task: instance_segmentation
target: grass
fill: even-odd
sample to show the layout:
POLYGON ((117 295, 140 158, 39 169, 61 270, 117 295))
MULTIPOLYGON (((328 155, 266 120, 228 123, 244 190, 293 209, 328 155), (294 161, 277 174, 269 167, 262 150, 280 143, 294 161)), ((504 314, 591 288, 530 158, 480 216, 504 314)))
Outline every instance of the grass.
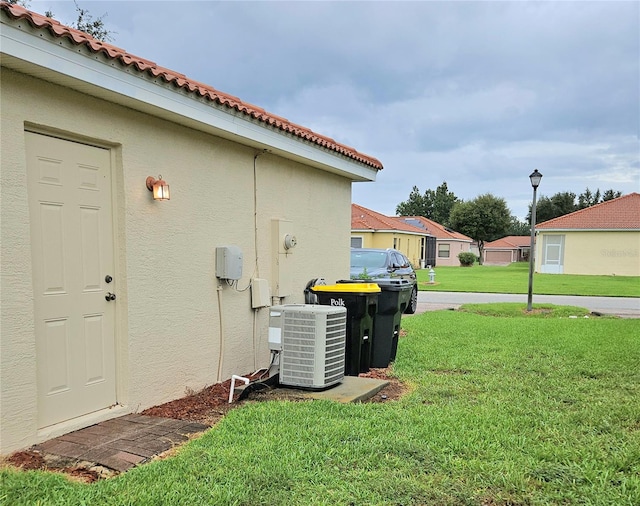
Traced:
MULTIPOLYGON (((521 262, 503 266, 493 266, 475 265, 471 267, 443 266, 434 268, 436 273, 435 284, 429 285, 429 269, 416 270, 420 290, 459 292, 508 293, 524 294, 528 293, 528 281, 529 263, 521 262)), ((640 297, 640 277, 588 275, 562 275, 534 273, 533 288, 535 294, 558 295, 640 297)))
POLYGON ((294 403, 277 401, 251 403, 234 410, 204 436, 185 445, 175 457, 140 466, 116 478, 88 485, 70 482, 62 476, 36 471, 0 470, 0 504, 23 505, 321 505, 546 505, 551 504, 640 505, 640 337, 637 320, 585 318, 586 309, 535 305, 533 314, 524 314, 520 304, 490 304, 458 311, 439 311, 402 319, 408 337, 401 339, 393 372, 412 387, 411 393, 399 401, 382 404, 340 404, 324 401, 294 403))

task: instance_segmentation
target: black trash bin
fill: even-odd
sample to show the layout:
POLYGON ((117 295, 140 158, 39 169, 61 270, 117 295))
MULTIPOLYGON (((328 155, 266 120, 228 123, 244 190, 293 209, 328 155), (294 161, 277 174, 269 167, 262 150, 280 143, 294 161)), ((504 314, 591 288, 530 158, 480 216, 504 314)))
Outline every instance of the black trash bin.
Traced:
MULTIPOLYGON (((402 315, 410 302, 413 284, 410 280, 399 278, 381 278, 370 280, 382 288, 378 298, 377 310, 374 323, 374 338, 372 342, 371 360, 370 367, 379 368, 386 368, 391 361, 395 360, 396 355, 402 315)), ((362 281, 356 280, 341 280, 337 283, 357 283, 362 281)))
POLYGON ((349 284, 319 285, 310 287, 311 291, 317 295, 319 304, 346 307, 347 311, 347 323, 345 361, 345 376, 357 376, 362 372, 368 372, 370 368, 371 357, 374 335, 374 322, 377 310, 378 297, 382 289, 375 283, 350 283, 349 284))
POLYGON ((371 367, 380 368, 386 368, 395 359, 396 355, 402 315, 409 304, 414 283, 406 279, 375 279, 381 290, 379 297, 374 326, 374 338, 372 346, 371 367))

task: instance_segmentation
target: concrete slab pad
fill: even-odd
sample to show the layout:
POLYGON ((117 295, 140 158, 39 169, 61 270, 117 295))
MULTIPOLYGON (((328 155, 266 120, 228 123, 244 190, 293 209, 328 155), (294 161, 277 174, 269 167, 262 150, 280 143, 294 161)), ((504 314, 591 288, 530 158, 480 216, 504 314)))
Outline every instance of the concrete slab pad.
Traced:
POLYGON ((372 397, 378 392, 390 384, 388 381, 377 379, 352 376, 346 376, 340 384, 326 390, 320 391, 312 391, 281 386, 276 389, 294 391, 300 397, 314 399, 331 400, 342 403, 361 402, 372 397))

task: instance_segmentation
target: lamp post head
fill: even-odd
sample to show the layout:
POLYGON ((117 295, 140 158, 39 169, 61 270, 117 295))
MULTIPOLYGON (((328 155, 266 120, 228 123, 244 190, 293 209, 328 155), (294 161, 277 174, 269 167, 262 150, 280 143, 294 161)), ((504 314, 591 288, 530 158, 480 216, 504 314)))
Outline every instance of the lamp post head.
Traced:
POLYGON ((533 173, 529 176, 531 183, 532 186, 535 190, 538 187, 542 178, 542 174, 537 171, 539 170, 535 169, 533 173))

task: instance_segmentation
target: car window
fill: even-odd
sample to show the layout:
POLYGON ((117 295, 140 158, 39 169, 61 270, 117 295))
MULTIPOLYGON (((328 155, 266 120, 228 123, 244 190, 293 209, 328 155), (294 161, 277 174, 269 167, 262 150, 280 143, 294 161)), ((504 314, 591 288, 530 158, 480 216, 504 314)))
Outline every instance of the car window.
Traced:
POLYGON ((382 251, 381 252, 375 251, 351 251, 351 267, 373 269, 381 268, 385 267, 386 252, 382 251))
POLYGON ((401 256, 397 253, 392 251, 391 256, 391 265, 394 267, 402 267, 402 260, 401 256))

